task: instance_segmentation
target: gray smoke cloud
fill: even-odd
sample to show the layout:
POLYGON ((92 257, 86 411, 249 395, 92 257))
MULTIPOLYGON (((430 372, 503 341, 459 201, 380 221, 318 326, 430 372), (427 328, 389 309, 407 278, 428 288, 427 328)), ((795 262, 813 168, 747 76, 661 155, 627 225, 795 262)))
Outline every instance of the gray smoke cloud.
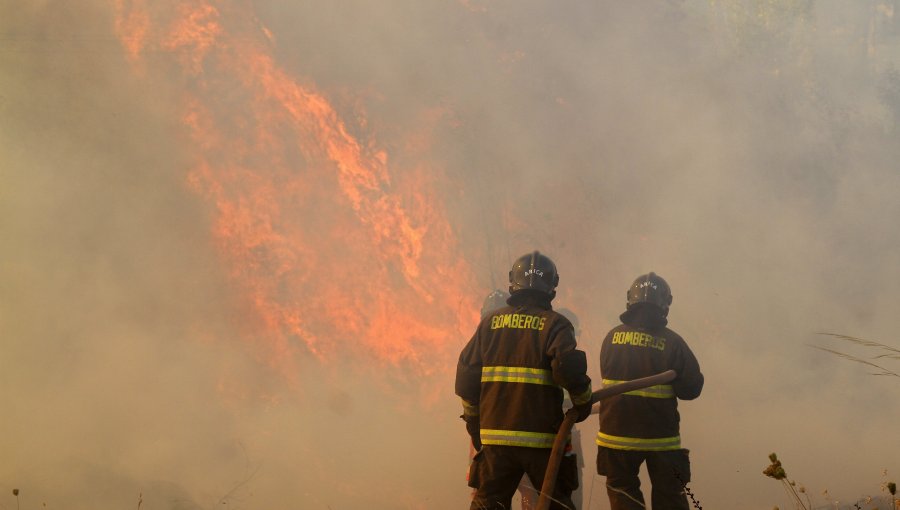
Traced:
MULTIPOLYGON (((692 452, 694 493, 704 507, 744 509, 789 505, 779 483, 761 475, 773 450, 818 508, 835 499, 848 505, 900 475, 896 376, 871 376, 872 368, 814 348, 811 344, 865 357, 881 353, 819 332, 841 333, 900 347, 895 331, 900 269, 899 201, 900 15, 896 1, 556 2, 398 2, 253 2, 254 13, 271 35, 274 59, 290 74, 322 91, 346 119, 365 109, 367 124, 347 122, 358 137, 370 137, 401 162, 408 138, 428 123, 429 153, 441 178, 441 196, 480 295, 504 286, 509 263, 518 255, 537 248, 554 258, 562 274, 557 305, 575 311, 595 381, 600 342, 623 308, 626 288, 635 276, 653 270, 667 279, 675 295, 669 325, 690 343, 708 380, 699 400, 681 403, 683 442, 692 452)), ((0 508, 27 508, 428 508, 466 506, 466 437, 452 390, 452 367, 419 381, 390 374, 403 366, 379 366, 385 377, 372 381, 371 361, 355 351, 328 365, 298 353, 296 379, 288 383, 254 354, 234 322, 241 309, 211 235, 212 207, 184 183, 191 156, 178 105, 186 78, 151 69, 136 74, 114 33, 112 7, 108 3, 0 5, 0 410, 0 508), (422 395, 420 386, 447 390, 422 395)), ((602 478, 593 475, 595 423, 582 422, 584 508, 608 509, 602 478)), ((900 373, 895 358, 873 362, 900 373)))

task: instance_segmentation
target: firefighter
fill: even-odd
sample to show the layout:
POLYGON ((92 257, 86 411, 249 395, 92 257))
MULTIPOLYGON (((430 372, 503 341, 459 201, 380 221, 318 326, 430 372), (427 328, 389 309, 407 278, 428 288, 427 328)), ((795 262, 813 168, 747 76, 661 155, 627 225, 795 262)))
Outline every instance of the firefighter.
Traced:
MULTIPOLYGON (((506 301, 511 295, 507 292, 499 289, 495 289, 486 297, 483 303, 480 314, 481 320, 494 311, 507 305, 506 301)), ((520 498, 521 510, 532 510, 537 500, 538 490, 534 488, 527 476, 523 475, 517 488, 520 498)), ((470 462, 475 453, 474 446, 470 444, 469 458, 470 462)), ((577 326, 572 317, 562 310, 559 311, 573 322, 573 326, 577 326)), ((575 433, 573 430, 573 445, 574 443, 575 433)))
POLYGON ((481 310, 480 316, 482 320, 488 315, 500 308, 506 306, 506 302, 510 295, 505 291, 499 289, 495 289, 484 300, 481 310))
MULTIPOLYGON (((536 251, 516 259, 509 274, 509 297, 505 306, 486 315, 460 354, 455 383, 456 394, 462 399, 466 428, 477 451, 470 468, 469 486, 475 489, 470 509, 509 510, 513 496, 523 475, 527 475, 535 487, 541 487, 556 433, 563 419, 563 387, 569 392, 582 421, 590 415, 591 384, 584 352, 577 349, 573 327, 570 321, 552 309, 551 302, 555 296, 559 278, 555 264, 546 256, 536 251)), ((571 492, 578 487, 577 459, 573 455, 564 458, 556 483, 552 509, 572 509, 571 492)))
POLYGON ((603 400, 599 407, 597 473, 606 477, 607 491, 612 510, 632 510, 645 508, 639 477, 639 468, 645 461, 651 485, 651 505, 653 509, 678 510, 690 509, 684 489, 690 478, 689 450, 681 448, 677 399, 690 400, 700 396, 704 381, 697 359, 681 336, 667 327, 667 317, 672 298, 670 288, 663 278, 651 272, 637 278, 628 290, 626 311, 620 315, 621 324, 610 330, 601 345, 600 368, 604 386, 648 376, 671 369, 677 371, 677 378, 670 383, 629 392, 603 400))

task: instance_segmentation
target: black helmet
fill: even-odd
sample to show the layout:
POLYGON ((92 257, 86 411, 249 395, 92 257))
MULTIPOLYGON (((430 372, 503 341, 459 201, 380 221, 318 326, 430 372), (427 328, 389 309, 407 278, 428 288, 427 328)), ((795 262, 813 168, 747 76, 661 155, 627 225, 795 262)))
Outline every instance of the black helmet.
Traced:
POLYGON ((649 303, 658 307, 666 315, 672 300, 672 296, 670 288, 666 281, 661 277, 652 272, 636 278, 627 292, 627 309, 631 309, 634 306, 641 303, 649 303))
POLYGON ((481 310, 481 317, 483 318, 498 309, 504 307, 507 303, 506 301, 509 296, 508 292, 498 289, 496 289, 487 296, 484 301, 481 310))
POLYGON ((552 260, 537 251, 520 257, 515 261, 509 273, 509 289, 510 293, 528 289, 536 290, 554 297, 559 278, 556 267, 552 260))

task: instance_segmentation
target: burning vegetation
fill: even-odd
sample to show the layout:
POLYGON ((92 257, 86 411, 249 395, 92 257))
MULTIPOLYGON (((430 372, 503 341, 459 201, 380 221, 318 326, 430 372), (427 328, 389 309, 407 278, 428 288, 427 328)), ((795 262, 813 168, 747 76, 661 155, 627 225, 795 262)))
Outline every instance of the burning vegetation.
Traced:
POLYGON ((352 135, 366 119, 345 119, 312 83, 300 83, 274 61, 272 37, 244 5, 186 0, 164 2, 116 1, 116 30, 138 73, 166 69, 184 83, 182 114, 184 134, 194 149, 194 163, 185 180, 214 210, 213 233, 232 281, 248 314, 243 325, 247 339, 262 348, 259 353, 289 381, 297 369, 292 359, 308 353, 325 360, 343 346, 392 365, 402 365, 409 376, 421 376, 445 369, 458 337, 477 317, 474 283, 461 276, 472 274, 445 214, 441 199, 424 173, 440 173, 440 168, 400 168, 376 140, 352 135))

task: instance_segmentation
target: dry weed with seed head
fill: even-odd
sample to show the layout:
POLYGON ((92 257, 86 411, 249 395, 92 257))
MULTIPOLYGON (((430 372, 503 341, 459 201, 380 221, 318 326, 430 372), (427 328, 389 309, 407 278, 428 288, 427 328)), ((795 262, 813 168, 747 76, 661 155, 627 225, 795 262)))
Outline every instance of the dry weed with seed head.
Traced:
POLYGON ((769 454, 770 465, 764 469, 763 474, 776 480, 780 481, 788 496, 795 508, 802 510, 811 510, 811 505, 805 489, 802 485, 798 489, 795 482, 789 479, 781 462, 777 457, 776 453, 769 454), (804 494, 806 501, 805 503, 799 494, 804 494))
MULTIPOLYGON (((849 504, 842 505, 839 500, 833 499, 827 488, 822 491, 822 495, 828 507, 836 510, 850 508, 857 510, 864 510, 864 504, 866 510, 900 510, 900 500, 897 496, 897 488, 896 483, 887 481, 887 470, 883 470, 882 474, 883 480, 880 487, 882 492, 887 492, 890 496, 880 497, 864 496, 849 504), (887 507, 878 506, 887 503, 887 507)), ((771 463, 763 472, 767 477, 780 481, 795 508, 799 510, 814 510, 807 491, 805 487, 788 478, 783 466, 776 454, 772 453, 768 456, 771 463), (805 503, 801 498, 801 493, 805 499, 805 503)), ((780 510, 776 505, 773 510, 780 510)), ((816 507, 820 509, 826 507, 816 507)))
MULTIPOLYGON (((891 481, 892 482, 882 482, 881 487, 882 492, 887 492, 890 499, 890 504, 889 508, 893 510, 900 510, 900 498, 897 497, 897 486, 895 482, 891 481)), ((883 470, 883 476, 886 477, 887 475, 887 470, 883 470)))

